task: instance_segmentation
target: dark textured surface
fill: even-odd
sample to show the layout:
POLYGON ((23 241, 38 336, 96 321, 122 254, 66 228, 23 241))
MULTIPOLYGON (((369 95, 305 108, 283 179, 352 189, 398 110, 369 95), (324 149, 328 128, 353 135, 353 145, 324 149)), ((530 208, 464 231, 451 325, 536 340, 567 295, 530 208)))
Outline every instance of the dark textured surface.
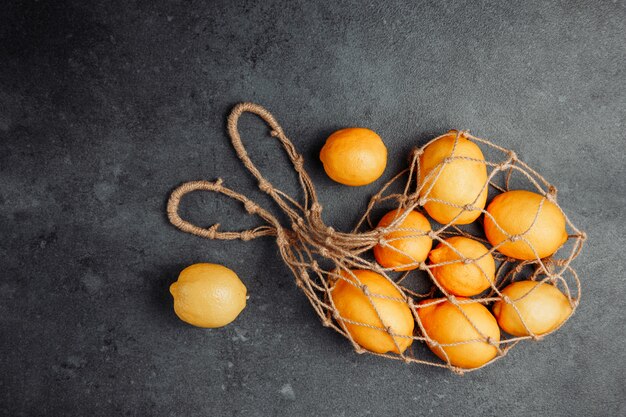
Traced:
MULTIPOLYGON (((13 2, 3 4, 0 11, 0 352, 0 411, 4 415, 315 416, 406 415, 485 415, 616 416, 625 414, 624 252, 626 228, 625 49, 625 2, 499 2, 399 3, 265 2, 137 1, 99 2, 13 2), (316 156, 327 134, 338 127, 360 125, 375 129, 390 147, 387 177, 403 165, 408 149, 452 127, 466 128, 513 150, 560 188, 559 200, 576 223, 589 232, 588 246, 575 264, 583 280, 583 300, 576 316, 560 331, 540 343, 527 343, 487 369, 461 377, 443 370, 403 364, 354 354, 346 340, 321 326, 281 262, 272 239, 228 243, 204 241, 173 229, 163 215, 167 192, 184 180, 223 177, 228 185, 262 200, 230 147, 224 129, 226 114, 236 101, 257 101, 271 109, 307 160, 305 165, 318 185, 327 221, 340 229, 350 226, 377 185, 349 189, 327 180, 316 156), (185 265, 203 261, 223 263, 235 270, 249 288, 249 305, 235 323, 220 330, 199 330, 177 320, 167 288, 185 265)), ((276 184, 294 193, 296 187, 284 158, 251 117, 241 124, 252 156, 276 184)), ((240 206, 206 194, 186 199, 186 213, 205 225, 219 219, 225 227, 252 226, 240 206)))

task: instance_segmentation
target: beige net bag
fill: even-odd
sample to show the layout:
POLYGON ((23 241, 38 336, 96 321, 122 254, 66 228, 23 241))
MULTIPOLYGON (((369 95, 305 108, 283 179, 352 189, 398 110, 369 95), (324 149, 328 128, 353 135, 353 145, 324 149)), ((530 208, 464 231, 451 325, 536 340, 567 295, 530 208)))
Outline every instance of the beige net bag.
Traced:
MULTIPOLYGON (((502 338, 498 342, 481 333, 459 306, 465 303, 478 302, 488 306, 497 301, 512 302, 500 292, 508 284, 521 278, 552 283, 565 294, 574 312, 580 300, 580 282, 571 262, 580 252, 586 236, 566 216, 568 239, 558 252, 547 258, 522 261, 505 257, 487 243, 481 228, 463 227, 450 224, 440 225, 429 232, 415 231, 415 236, 429 235, 433 240, 433 246, 451 236, 465 236, 485 243, 498 264, 491 288, 472 299, 459 298, 450 294, 436 282, 431 269, 439 265, 416 261, 417 269, 399 274, 372 261, 370 249, 380 243, 389 244, 383 237, 396 229, 408 212, 421 209, 430 200, 428 190, 423 189, 429 177, 419 182, 420 155, 428 144, 414 150, 410 157, 409 166, 390 180, 371 199, 364 214, 352 232, 340 232, 325 224, 321 216, 322 209, 313 184, 304 168, 303 159, 271 114, 261 106, 250 103, 239 103, 228 117, 228 132, 238 156, 250 173, 257 179, 259 188, 276 202, 291 223, 288 227, 281 224, 278 218, 243 195, 224 186, 221 179, 214 181, 195 181, 184 183, 173 191, 168 202, 167 211, 171 223, 181 230, 204 238, 225 240, 240 239, 245 241, 264 236, 275 236, 281 257, 294 274, 296 284, 306 296, 325 327, 330 327, 351 341, 356 352, 374 354, 388 358, 447 368, 457 373, 469 371, 451 364, 446 355, 440 360, 426 349, 424 343, 414 343, 402 353, 376 353, 363 349, 353 338, 344 325, 350 324, 377 329, 390 335, 396 346, 403 335, 395 334, 379 314, 373 301, 374 297, 395 298, 371 293, 350 270, 359 269, 371 270, 385 277, 402 295, 397 300, 408 304, 417 325, 412 336, 415 342, 424 342, 431 347, 443 347, 482 341, 496 347, 497 355, 482 367, 502 357, 522 340, 543 338, 529 331, 527 336, 502 338), (256 114, 268 124, 271 135, 280 141, 296 171, 304 195, 299 202, 268 182, 249 158, 238 131, 238 120, 244 112, 256 114), (182 219, 178 213, 181 197, 197 190, 217 192, 241 202, 248 213, 259 216, 267 224, 248 230, 234 232, 219 230, 219 223, 205 229, 182 219), (428 336, 417 310, 447 300, 457 307, 480 335, 477 339, 442 345, 428 336), (366 295, 378 316, 380 326, 356 322, 341 316, 331 297, 331 291, 338 280, 345 280, 359 288, 366 295), (399 215, 387 228, 372 228, 372 212, 385 205, 389 208, 399 208, 399 215), (439 298, 425 304, 419 302, 437 295, 439 298)), ((556 189, 530 167, 518 159, 515 153, 465 132, 457 132, 457 140, 460 135, 478 144, 486 154, 485 162, 488 172, 488 181, 483 185, 492 193, 504 192, 513 187, 530 189, 544 196, 537 215, 545 199, 556 203, 556 189)), ((514 236, 509 236, 509 240, 525 240, 524 233, 514 236)), ((460 254, 458 262, 473 263, 476 259, 467 259, 460 254)), ((448 157, 441 164, 451 163, 457 157, 448 157)), ((453 206, 463 210, 471 210, 470 206, 453 206)), ((491 215, 482 209, 485 216, 491 215)))

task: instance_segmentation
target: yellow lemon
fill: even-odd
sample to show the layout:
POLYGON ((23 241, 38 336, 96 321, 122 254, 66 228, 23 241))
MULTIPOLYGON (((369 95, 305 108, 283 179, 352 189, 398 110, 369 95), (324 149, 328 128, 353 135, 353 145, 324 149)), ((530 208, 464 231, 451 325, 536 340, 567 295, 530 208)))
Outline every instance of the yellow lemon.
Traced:
POLYGON ((552 255, 568 239, 565 217, 557 206, 538 193, 522 190, 515 190, 500 194, 493 199, 487 208, 487 212, 492 216, 485 215, 484 229, 490 243, 495 246, 506 240, 507 236, 499 229, 498 225, 510 235, 522 235, 532 246, 521 239, 506 242, 497 248, 498 251, 507 256, 518 259, 527 260, 546 257, 552 255), (537 216, 542 199, 543 204, 537 216), (534 253, 533 248, 538 254, 534 253))
POLYGON ((235 273, 231 270, 221 265, 208 263, 198 263, 185 268, 180 274, 177 281, 170 286, 170 291, 174 298, 174 311, 180 319, 194 326, 208 328, 222 327, 232 322, 246 306, 246 288, 235 273))
POLYGON ((452 224, 469 224, 478 218, 485 205, 488 191, 485 185, 487 181, 487 171, 483 154, 478 145, 464 137, 461 132, 455 146, 457 131, 453 130, 427 146, 420 158, 420 172, 421 196, 441 201, 429 201, 423 206, 429 215, 439 223, 446 224, 450 222, 458 215, 452 224), (454 159, 444 165, 438 165, 448 157, 460 157, 471 158, 476 160, 454 159), (470 205, 476 210, 466 211, 461 213, 462 209, 446 204, 447 203, 461 206, 470 205))
POLYGON ((361 323, 361 325, 351 323, 338 319, 341 326, 351 335, 355 342, 365 349, 378 353, 385 353, 390 352, 401 353, 412 344, 413 338, 414 320, 409 305, 403 299, 402 295, 395 286, 380 274, 367 270, 352 270, 360 284, 346 271, 341 271, 341 275, 347 279, 340 279, 336 282, 331 294, 332 301, 343 319, 361 323), (391 337, 386 331, 365 326, 374 326, 379 328, 390 327, 392 332, 397 336, 391 337), (371 302, 360 287, 361 284, 366 286, 371 298, 371 302), (395 300, 380 297, 392 297, 398 300, 395 300), (372 301, 376 308, 372 307, 372 301))
POLYGON ((529 330, 536 335, 540 335, 550 332, 558 327, 572 313, 572 308, 566 296, 557 288, 550 284, 527 280, 512 283, 502 290, 502 294, 508 297, 519 311, 519 315, 511 303, 509 304, 502 300, 496 302, 493 307, 493 311, 501 328, 506 332, 515 336, 525 336, 529 334, 520 318, 520 314, 529 330))
POLYGON ((431 271, 438 283, 451 294, 462 296, 472 296, 480 293, 490 287, 495 275, 495 262, 493 257, 485 246, 476 240, 460 236, 456 236, 447 239, 430 252, 429 259, 434 264, 445 264, 440 266, 432 267, 431 271), (475 261, 470 263, 464 263, 463 258, 475 261))
MULTIPOLYGON (((429 343, 429 348, 440 358, 445 361, 449 360, 452 365, 462 368, 476 368, 492 360, 497 354, 497 348, 485 341, 477 340, 483 338, 471 323, 494 342, 500 342, 500 332, 496 320, 486 307, 477 302, 459 305, 463 312, 448 300, 437 304, 418 308, 417 313, 428 337, 440 344, 460 344, 452 346, 437 346, 429 343), (464 316, 463 311, 471 322, 464 316)), ((423 300, 420 304, 426 304, 437 300, 423 300)), ((459 297, 458 301, 466 301, 467 299, 459 297)))
MULTIPOLYGON (((423 262, 427 257, 432 245, 432 239, 428 236, 418 236, 422 233, 431 231, 431 227, 427 218, 419 212, 412 210, 396 227, 399 229, 412 229, 410 230, 399 230, 388 233, 383 238, 388 241, 386 245, 377 244, 373 249, 375 258, 380 265, 387 268, 392 268, 396 271, 403 271, 416 269, 419 265, 415 264, 417 262, 423 262)), ((396 209, 384 215, 376 227, 388 227, 397 217, 402 215, 403 211, 396 209)))
POLYGON ((329 136, 320 153, 320 157, 327 175, 335 181, 345 185, 356 186, 366 185, 375 181, 383 174, 387 161, 387 149, 382 140, 374 131, 364 128, 347 128, 336 131, 329 136))

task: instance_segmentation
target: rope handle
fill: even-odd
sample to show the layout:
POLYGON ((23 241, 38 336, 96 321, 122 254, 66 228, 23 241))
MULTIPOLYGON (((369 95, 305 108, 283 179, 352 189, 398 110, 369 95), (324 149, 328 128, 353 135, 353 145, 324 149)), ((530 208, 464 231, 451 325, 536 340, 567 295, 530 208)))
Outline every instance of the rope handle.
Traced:
POLYGON ((258 186, 260 190, 270 195, 273 199, 290 218, 297 219, 309 209, 309 204, 316 210, 321 210, 321 206, 317 202, 317 196, 312 182, 308 174, 304 169, 304 158, 296 149, 291 140, 286 137, 282 128, 271 113, 263 107, 254 103, 244 102, 236 105, 228 116, 227 127, 232 144, 239 158, 247 169, 258 181, 258 186), (254 114, 261 118, 269 127, 271 136, 277 138, 286 152, 298 176, 300 184, 304 194, 304 204, 302 205, 285 193, 273 186, 260 172, 248 155, 238 130, 238 120, 246 112, 254 114))
MULTIPOLYGON (((293 222, 301 223, 303 217, 309 209, 309 204, 318 215, 322 208, 317 202, 317 198, 312 181, 304 169, 304 159, 297 151, 292 143, 285 135, 281 127, 271 113, 261 106, 253 103, 245 102, 236 105, 228 116, 227 127, 232 144, 239 158, 248 171, 258 180, 259 189, 271 196, 274 200, 293 222), (240 116, 247 112, 259 116, 271 129, 270 134, 278 139, 285 150, 297 173, 305 198, 303 206, 285 193, 275 187, 261 174, 248 155, 238 130, 238 123, 240 116)), ((246 241, 264 236, 278 236, 284 240, 284 229, 276 217, 245 196, 222 185, 222 178, 214 182, 201 180, 183 183, 172 192, 167 204, 167 211, 170 222, 176 227, 185 232, 208 239, 230 240, 239 239, 246 241), (207 228, 200 227, 181 218, 178 212, 182 196, 195 191, 208 191, 220 193, 243 203, 247 213, 257 215, 266 221, 269 225, 261 226, 241 231, 219 231, 219 222, 207 228)))
POLYGON ((167 205, 167 212, 170 222, 176 227, 185 232, 201 237, 209 239, 229 240, 240 239, 246 241, 264 236, 273 236, 277 235, 277 229, 281 227, 277 219, 271 214, 243 195, 232 190, 222 185, 222 179, 218 179, 217 181, 213 182, 203 180, 187 182, 176 188, 170 195, 167 205), (178 212, 182 197, 195 191, 209 191, 219 193, 227 196, 235 200, 242 202, 247 212, 252 215, 257 215, 271 225, 260 226, 255 228, 240 231, 228 231, 222 232, 217 229, 221 226, 217 223, 207 228, 203 228, 195 225, 181 218, 178 212))

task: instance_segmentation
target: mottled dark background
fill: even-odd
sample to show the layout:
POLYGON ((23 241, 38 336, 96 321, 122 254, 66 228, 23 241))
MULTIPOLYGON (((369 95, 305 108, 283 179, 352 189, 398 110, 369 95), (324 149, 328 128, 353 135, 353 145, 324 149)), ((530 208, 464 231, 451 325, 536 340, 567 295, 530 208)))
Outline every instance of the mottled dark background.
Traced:
MULTIPOLYGON (((11 1, 0 5, 0 411, 7 416, 70 415, 93 416, 244 416, 479 415, 616 416, 626 414, 624 330, 626 203, 625 75, 626 11, 625 1, 579 2, 496 2, 128 1, 11 1), (322 327, 268 238, 252 242, 211 242, 178 232, 165 218, 165 199, 174 186, 186 180, 224 178, 226 184, 266 203, 237 159, 225 134, 225 116, 236 102, 257 101, 272 110, 306 159, 306 166, 318 186, 327 222, 340 229, 350 227, 379 183, 359 188, 343 187, 327 179, 316 156, 326 136, 336 128, 359 124, 377 130, 389 147, 388 177, 403 165, 409 149, 452 127, 464 128, 514 150, 560 188, 559 201, 589 236, 588 246, 575 264, 582 278, 583 300, 577 314, 562 330, 539 343, 527 343, 486 369, 459 378, 447 371, 356 355, 344 339, 322 327), (223 263, 238 272, 251 294, 248 306, 234 324, 219 330, 200 330, 177 320, 167 288, 185 265, 204 261, 223 263)), ((276 185, 295 193, 296 187, 289 166, 258 122, 249 116, 241 126, 253 158, 276 185)), ((187 198, 185 213, 203 225, 220 219, 226 229, 254 225, 239 205, 208 195, 187 198)))

